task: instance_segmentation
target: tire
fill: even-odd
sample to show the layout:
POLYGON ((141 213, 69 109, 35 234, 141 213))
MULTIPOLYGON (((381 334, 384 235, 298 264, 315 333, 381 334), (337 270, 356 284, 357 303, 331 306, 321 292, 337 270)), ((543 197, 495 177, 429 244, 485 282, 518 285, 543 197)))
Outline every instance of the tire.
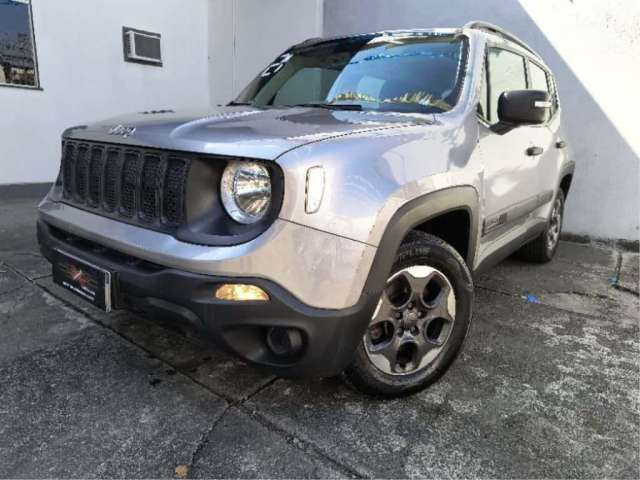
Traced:
POLYGON ((417 231, 410 233, 399 249, 388 281, 370 324, 358 346, 354 361, 341 375, 347 384, 364 393, 377 396, 392 397, 406 396, 422 390, 437 381, 447 370, 459 354, 470 327, 474 294, 472 276, 465 262, 455 249, 441 239, 432 235, 417 231))
POLYGON ((545 229, 538 237, 526 244, 519 250, 518 255, 521 259, 535 263, 547 263, 552 260, 556 252, 559 243, 559 239, 562 228, 562 223, 564 211, 565 198, 563 190, 559 189, 554 200, 551 213, 545 229))

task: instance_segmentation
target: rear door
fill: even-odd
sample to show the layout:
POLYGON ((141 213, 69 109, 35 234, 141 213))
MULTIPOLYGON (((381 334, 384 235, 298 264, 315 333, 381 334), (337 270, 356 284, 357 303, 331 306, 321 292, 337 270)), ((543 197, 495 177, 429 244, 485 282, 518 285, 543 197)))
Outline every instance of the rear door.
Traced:
MULTIPOLYGON (((530 127, 532 144, 542 149, 542 153, 536 157, 534 162, 537 167, 537 186, 541 200, 541 207, 550 203, 558 186, 559 171, 562 159, 560 151, 564 144, 559 137, 559 118, 556 114, 557 106, 557 99, 553 79, 545 68, 532 59, 528 59, 528 89, 547 91, 550 95, 552 106, 549 112, 547 120, 544 124, 530 127)), ((539 208, 534 214, 541 220, 546 220, 549 213, 548 208, 539 208)))

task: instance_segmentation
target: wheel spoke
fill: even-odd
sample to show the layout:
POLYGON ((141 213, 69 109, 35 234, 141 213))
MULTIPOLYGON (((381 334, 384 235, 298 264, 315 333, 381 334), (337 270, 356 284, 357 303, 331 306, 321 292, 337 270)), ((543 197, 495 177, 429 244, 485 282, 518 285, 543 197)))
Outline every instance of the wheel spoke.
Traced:
POLYGON ((430 316, 435 315, 439 315, 447 317, 453 319, 455 316, 455 296, 452 288, 448 283, 443 289, 438 298, 434 306, 433 310, 429 312, 430 316), (442 313, 439 311, 443 311, 442 313))
POLYGON ((414 305, 416 302, 420 302, 422 294, 429 279, 429 277, 419 277, 415 276, 408 271, 407 271, 402 274, 409 284, 411 289, 411 301, 414 305))
POLYGON ((436 308, 441 307, 448 308, 448 300, 452 293, 452 288, 448 283, 444 283, 441 287, 440 293, 433 304, 436 308))
POLYGON ((426 328, 431 321, 438 318, 442 318, 448 322, 453 323, 454 319, 446 305, 442 305, 437 307, 430 311, 422 323, 423 326, 422 329, 426 328))
POLYGON ((401 312, 391 303, 385 291, 383 293, 380 300, 372 318, 370 322, 370 326, 385 320, 390 321, 396 328, 399 324, 399 320, 398 313, 401 317, 401 312))
POLYGON ((379 367, 386 368, 391 372, 395 372, 397 368, 397 361, 398 351, 401 343, 399 338, 395 333, 389 341, 379 345, 373 345, 369 343, 368 353, 375 364, 379 367))
POLYGON ((419 367, 425 364, 430 362, 440 349, 441 345, 439 345, 421 338, 417 343, 416 360, 416 367, 419 367))

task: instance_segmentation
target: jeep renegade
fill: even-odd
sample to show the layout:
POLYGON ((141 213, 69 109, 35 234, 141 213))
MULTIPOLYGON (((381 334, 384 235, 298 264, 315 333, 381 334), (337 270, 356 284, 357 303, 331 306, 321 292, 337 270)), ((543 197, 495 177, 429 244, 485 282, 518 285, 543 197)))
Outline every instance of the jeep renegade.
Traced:
POLYGON ((283 376, 330 376, 340 374, 354 387, 371 394, 395 396, 417 392, 440 378, 458 355, 470 326, 474 293, 473 276, 516 251, 534 262, 550 262, 558 245, 566 199, 574 170, 561 123, 561 111, 554 77, 539 55, 517 38, 494 25, 474 21, 462 28, 393 31, 305 41, 282 54, 225 107, 187 112, 156 110, 67 129, 63 134, 60 177, 39 207, 38 235, 43 254, 53 264, 54 281, 103 309, 128 309, 188 323, 241 358, 283 376))

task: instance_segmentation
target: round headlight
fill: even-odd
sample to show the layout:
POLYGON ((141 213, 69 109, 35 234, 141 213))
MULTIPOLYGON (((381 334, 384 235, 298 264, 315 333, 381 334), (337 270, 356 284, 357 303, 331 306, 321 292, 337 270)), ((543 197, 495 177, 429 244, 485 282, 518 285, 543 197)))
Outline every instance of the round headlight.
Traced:
POLYGON ((228 164, 223 173, 221 181, 221 195, 223 204, 228 214, 236 221, 243 224, 251 224, 259 221, 267 214, 271 201, 271 180, 268 170, 258 163, 235 161, 228 164))

